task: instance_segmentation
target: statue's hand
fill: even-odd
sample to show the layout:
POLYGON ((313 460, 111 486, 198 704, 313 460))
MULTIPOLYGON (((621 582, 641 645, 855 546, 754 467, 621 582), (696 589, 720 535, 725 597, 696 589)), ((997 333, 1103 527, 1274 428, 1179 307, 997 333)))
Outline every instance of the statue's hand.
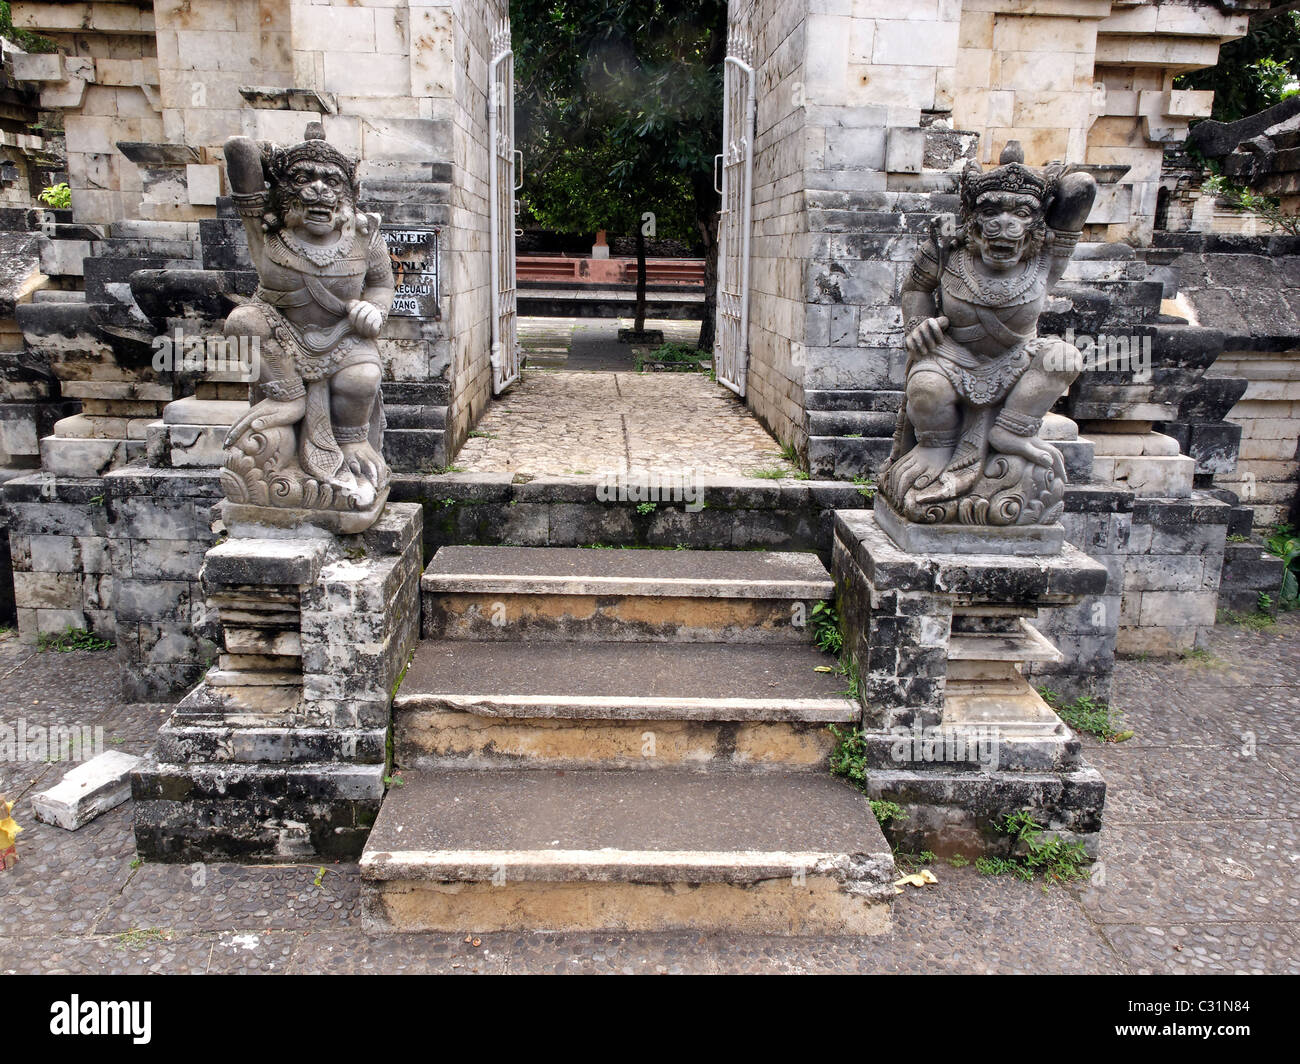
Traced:
POLYGON ((296 399, 287 401, 264 399, 254 406, 232 426, 225 439, 224 446, 230 448, 249 430, 259 432, 278 427, 297 424, 306 414, 306 397, 296 399))
POLYGON ((374 338, 378 336, 383 327, 384 322, 383 313, 375 304, 362 300, 354 300, 348 306, 349 319, 356 334, 365 338, 374 338))
POLYGON ((927 318, 914 328, 905 341, 905 347, 910 356, 915 356, 933 354, 942 342, 944 330, 948 328, 950 321, 946 316, 927 318))

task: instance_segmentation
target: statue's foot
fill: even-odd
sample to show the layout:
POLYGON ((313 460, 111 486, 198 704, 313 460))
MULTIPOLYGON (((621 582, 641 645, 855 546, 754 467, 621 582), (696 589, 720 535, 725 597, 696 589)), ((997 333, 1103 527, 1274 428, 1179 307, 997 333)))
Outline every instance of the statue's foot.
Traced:
POLYGON ((889 497, 902 502, 914 489, 927 487, 942 473, 952 456, 952 448, 945 446, 922 447, 918 445, 897 460, 889 471, 889 497))
POLYGON ((982 472, 982 451, 970 441, 962 441, 939 476, 931 484, 915 486, 913 496, 908 503, 922 507, 959 498, 967 493, 974 487, 982 472))
POLYGON ((1035 465, 1050 469, 1058 462, 1058 452, 1050 445, 1035 436, 1021 436, 999 425, 994 425, 989 432, 989 443, 991 450, 1010 455, 1018 456, 1035 465))
POLYGON ((378 490, 387 483, 389 470, 387 464, 383 458, 370 444, 367 440, 341 443, 345 467, 357 478, 366 480, 378 490))

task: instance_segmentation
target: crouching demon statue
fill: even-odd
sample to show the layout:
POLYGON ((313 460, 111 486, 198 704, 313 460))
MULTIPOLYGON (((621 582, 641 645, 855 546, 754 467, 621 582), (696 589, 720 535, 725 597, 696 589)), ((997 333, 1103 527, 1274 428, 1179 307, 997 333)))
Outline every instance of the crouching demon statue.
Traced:
POLYGON ((996 168, 985 172, 971 162, 961 178, 960 217, 939 216, 915 258, 901 294, 908 359, 905 399, 890 458, 880 477, 880 493, 900 516, 917 523, 1010 526, 1054 523, 1063 508, 1065 474, 1061 453, 1038 436, 1045 415, 1079 373, 1079 354, 1063 340, 1036 335, 1045 300, 1063 275, 1097 193, 1093 178, 1056 163, 1042 170, 1025 166, 1017 143, 1011 142, 996 168))
POLYGON ((362 531, 378 517, 388 496, 389 469, 382 455, 384 416, 380 394, 381 362, 376 340, 389 314, 395 285, 378 215, 356 211, 359 186, 355 162, 325 142, 320 124, 311 122, 302 143, 282 148, 236 136, 224 145, 233 200, 244 224, 259 284, 254 296, 231 312, 223 330, 228 337, 253 337, 259 354, 257 379, 251 388, 251 409, 230 429, 221 481, 227 500, 249 516, 278 523, 301 520, 342 532, 362 531))

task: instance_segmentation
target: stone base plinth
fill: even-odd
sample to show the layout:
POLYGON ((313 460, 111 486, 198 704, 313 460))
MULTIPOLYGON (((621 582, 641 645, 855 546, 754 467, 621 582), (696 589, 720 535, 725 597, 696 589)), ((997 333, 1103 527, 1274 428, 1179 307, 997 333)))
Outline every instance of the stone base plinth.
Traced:
POLYGON ((838 512, 833 562, 847 654, 851 655, 859 677, 870 794, 900 804, 906 816, 885 826, 893 844, 908 849, 972 855, 1008 852, 1012 840, 999 830, 1007 814, 1028 809, 1042 826, 1082 839, 1093 850, 1104 800, 1104 782, 1081 758, 1079 741, 1028 682, 1024 673, 1031 664, 1060 662, 1061 652, 1031 624, 1043 606, 1067 606, 1106 589, 1107 569, 1067 543, 1052 557, 904 551, 884 530, 877 514, 838 512))
POLYGON ((926 524, 911 521, 896 512, 885 498, 877 493, 874 502, 875 521, 901 549, 914 553, 962 555, 983 554, 1012 554, 1022 556, 1049 556, 1059 554, 1065 541, 1064 528, 1060 523, 1045 525, 1011 525, 1007 526, 975 525, 926 524))
POLYGON ((418 637, 422 514, 418 505, 393 504, 361 535, 341 536, 317 530, 249 529, 261 534, 236 534, 206 553, 202 579, 208 606, 221 620, 223 653, 201 684, 178 704, 147 761, 132 777, 137 847, 141 855, 154 860, 356 858, 383 799, 389 717, 394 688, 418 637))
POLYGON ((234 503, 225 499, 220 505, 222 519, 228 530, 252 530, 261 527, 289 530, 319 530, 340 535, 354 535, 363 533, 373 525, 383 511, 388 499, 389 489, 385 488, 371 507, 352 511, 330 510, 307 510, 234 503))
POLYGON ((892 846, 900 852, 917 853, 928 850, 942 859, 959 853, 970 858, 981 856, 1012 856, 1015 841, 1002 829, 1008 815, 1028 810, 1040 825, 1067 842, 1079 841, 1090 858, 1097 859, 1107 785, 1098 772, 1081 759, 1072 769, 1038 773, 971 771, 967 765, 940 763, 870 771, 867 782, 869 797, 895 803, 903 809, 906 818, 890 820, 883 828, 892 846))

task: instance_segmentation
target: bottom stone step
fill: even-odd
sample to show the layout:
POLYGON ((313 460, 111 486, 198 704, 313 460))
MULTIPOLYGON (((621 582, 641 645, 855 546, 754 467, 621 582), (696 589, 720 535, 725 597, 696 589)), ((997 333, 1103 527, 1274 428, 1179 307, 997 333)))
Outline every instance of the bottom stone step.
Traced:
POLYGON ((388 793, 362 857, 363 899, 368 923, 378 931, 588 930, 689 930, 784 934, 873 934, 888 931, 893 858, 864 795, 831 777, 810 774, 506 770, 414 771, 388 793))

